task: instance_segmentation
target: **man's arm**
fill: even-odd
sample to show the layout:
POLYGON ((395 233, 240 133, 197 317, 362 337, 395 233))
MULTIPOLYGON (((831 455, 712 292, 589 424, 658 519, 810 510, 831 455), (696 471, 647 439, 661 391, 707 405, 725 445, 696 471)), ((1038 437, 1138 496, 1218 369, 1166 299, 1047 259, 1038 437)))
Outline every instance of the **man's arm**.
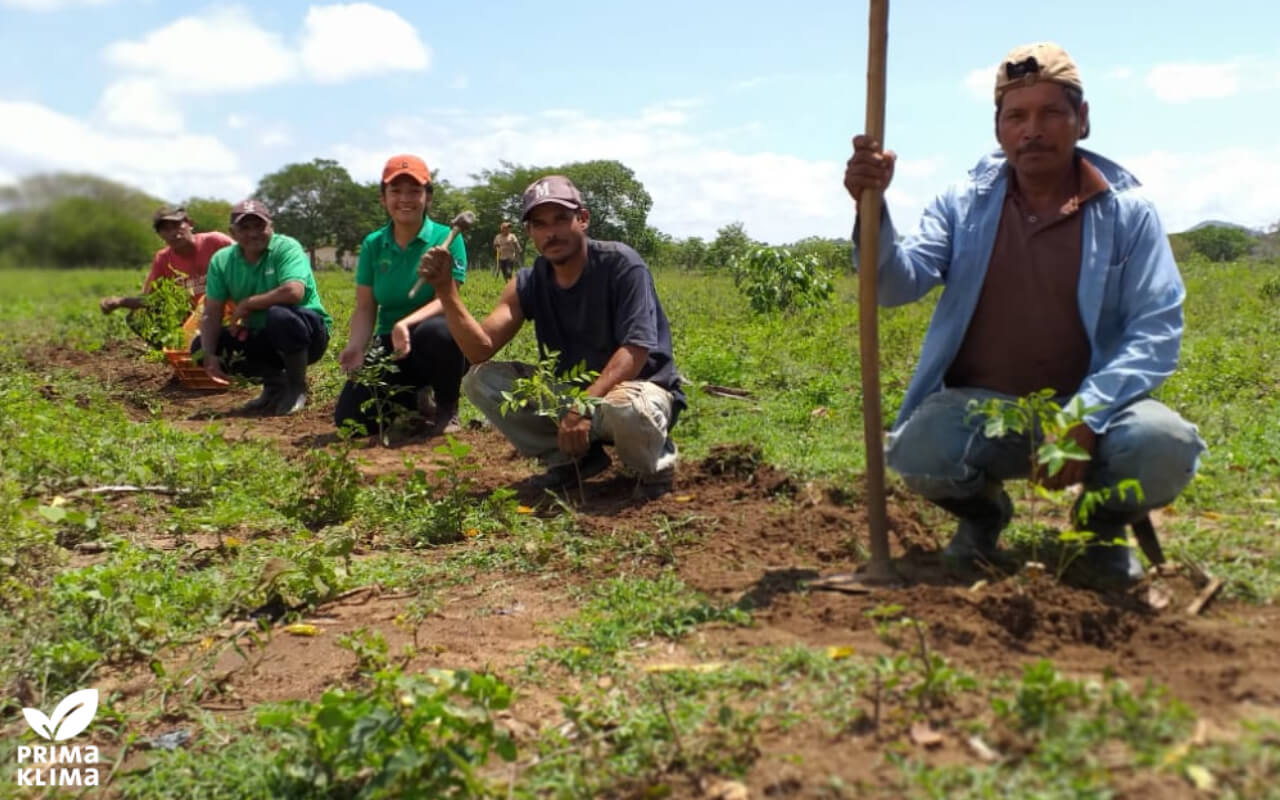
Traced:
POLYGON ((132 310, 144 307, 145 302, 145 298, 140 296, 136 297, 128 296, 114 296, 103 298, 100 302, 100 308, 104 314, 112 312, 120 308, 124 308, 132 310))
MULTIPOLYGON (((954 215, 954 195, 950 192, 938 197, 926 208, 916 231, 900 244, 887 207, 882 205, 878 245, 879 251, 875 256, 879 279, 877 288, 878 302, 883 306, 901 305, 918 299, 943 282, 950 264, 954 215)), ((854 155, 848 162, 844 184, 856 204, 866 189, 886 190, 892 178, 896 156, 892 151, 883 151, 879 143, 864 136, 854 138, 854 155)), ((863 259, 859 242, 861 218, 856 216, 852 235, 853 267, 859 270, 863 259)))
MULTIPOLYGON (((625 343, 614 352, 597 378, 587 389, 587 393, 593 397, 602 398, 618 385, 626 381, 636 379, 647 360, 649 349, 625 343)), ((591 419, 570 410, 561 419, 557 436, 557 446, 567 455, 577 458, 583 456, 588 450, 590 441, 591 419)))
POLYGON ((205 302, 199 328, 202 352, 201 365, 207 374, 215 380, 225 383, 230 381, 221 366, 217 351, 222 329, 222 314, 226 299, 217 299, 206 294, 205 302))
POLYGON ((596 379, 586 390, 589 395, 602 398, 620 384, 637 378, 648 359, 649 349, 640 346, 627 344, 619 347, 612 355, 596 379))
POLYGON ((120 308, 134 310, 144 307, 145 297, 151 290, 152 283, 162 276, 164 265, 162 254, 166 251, 162 249, 156 253, 149 271, 143 282, 140 296, 114 296, 102 298, 99 305, 102 312, 108 314, 120 308))
MULTIPOLYGON (((305 295, 305 286, 301 281, 289 280, 268 292, 248 297, 237 303, 229 321, 233 327, 242 324, 251 312, 265 310, 276 305, 296 305, 301 302, 305 295)), ((206 298, 206 308, 208 302, 206 298)))
POLYGON ((483 322, 476 321, 462 301, 453 272, 454 260, 451 254, 439 247, 433 247, 424 254, 419 269, 419 275, 432 285, 443 310, 450 333, 469 362, 475 365, 488 360, 514 337, 524 321, 516 290, 516 279, 510 280, 503 290, 497 304, 483 322))

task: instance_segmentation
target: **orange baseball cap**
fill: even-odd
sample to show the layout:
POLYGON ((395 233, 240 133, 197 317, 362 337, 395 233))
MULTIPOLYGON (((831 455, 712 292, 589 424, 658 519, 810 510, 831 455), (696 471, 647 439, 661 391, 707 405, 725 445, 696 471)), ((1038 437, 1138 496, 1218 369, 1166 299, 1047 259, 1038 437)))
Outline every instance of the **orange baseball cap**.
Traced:
POLYGON ((430 184, 431 180, 430 173, 426 164, 421 158, 410 154, 399 154, 391 157, 385 164, 382 175, 382 183, 389 183, 401 175, 409 175, 422 184, 430 184))

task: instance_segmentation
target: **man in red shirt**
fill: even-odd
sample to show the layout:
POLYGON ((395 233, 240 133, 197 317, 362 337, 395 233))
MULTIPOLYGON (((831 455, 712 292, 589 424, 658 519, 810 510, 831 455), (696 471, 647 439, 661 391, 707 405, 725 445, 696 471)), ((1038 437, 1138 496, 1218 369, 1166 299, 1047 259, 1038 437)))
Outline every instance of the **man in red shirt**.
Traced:
POLYGON ((194 233, 191 222, 184 207, 165 207, 156 211, 153 217, 153 228, 166 245, 155 254, 151 268, 144 282, 141 295, 125 297, 117 296, 103 298, 100 302, 102 313, 110 313, 120 308, 135 310, 143 307, 144 296, 150 292, 154 281, 164 278, 174 279, 186 286, 192 297, 193 306, 204 295, 206 275, 210 259, 215 252, 234 243, 230 237, 220 232, 194 233))

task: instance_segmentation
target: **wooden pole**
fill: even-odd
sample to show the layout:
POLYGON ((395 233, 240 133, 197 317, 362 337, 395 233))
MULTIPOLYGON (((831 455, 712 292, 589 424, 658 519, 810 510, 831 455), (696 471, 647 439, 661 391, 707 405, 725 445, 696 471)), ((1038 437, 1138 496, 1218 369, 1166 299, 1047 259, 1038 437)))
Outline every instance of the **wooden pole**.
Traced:
MULTIPOLYGON (((866 189, 860 200, 860 344, 864 429, 866 452, 866 495, 871 554, 871 560, 866 566, 863 577, 867 582, 891 582, 897 578, 890 561, 887 523, 878 348, 877 276, 882 195, 880 190, 866 189)), ((870 0, 865 134, 883 146, 885 122, 886 69, 888 29, 888 0, 870 0)))

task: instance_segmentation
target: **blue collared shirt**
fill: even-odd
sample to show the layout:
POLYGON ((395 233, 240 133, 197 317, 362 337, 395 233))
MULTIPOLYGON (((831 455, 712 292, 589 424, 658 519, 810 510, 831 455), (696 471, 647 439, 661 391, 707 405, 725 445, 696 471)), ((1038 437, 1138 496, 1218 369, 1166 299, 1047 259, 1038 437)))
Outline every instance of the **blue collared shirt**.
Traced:
MULTIPOLYGON (((1105 433, 1112 414, 1158 387, 1176 369, 1182 333, 1185 290, 1164 230, 1150 201, 1136 190, 1140 184, 1134 176, 1115 163, 1083 149, 1076 150, 1105 176, 1110 189, 1083 206, 1082 260, 1077 297, 1080 314, 1092 348, 1088 372, 1077 393, 1088 407, 1101 406, 1086 421, 1096 433, 1105 433)), ((885 307, 917 301, 937 285, 944 287, 926 334, 920 359, 894 425, 897 431, 926 396, 943 389, 943 377, 958 352, 979 299, 997 233, 1009 181, 1006 160, 999 151, 980 160, 967 179, 945 191, 925 209, 916 231, 900 242, 887 210, 882 216, 878 261, 878 302, 885 307)), ((855 224, 853 260, 858 268, 858 236, 855 224)))

